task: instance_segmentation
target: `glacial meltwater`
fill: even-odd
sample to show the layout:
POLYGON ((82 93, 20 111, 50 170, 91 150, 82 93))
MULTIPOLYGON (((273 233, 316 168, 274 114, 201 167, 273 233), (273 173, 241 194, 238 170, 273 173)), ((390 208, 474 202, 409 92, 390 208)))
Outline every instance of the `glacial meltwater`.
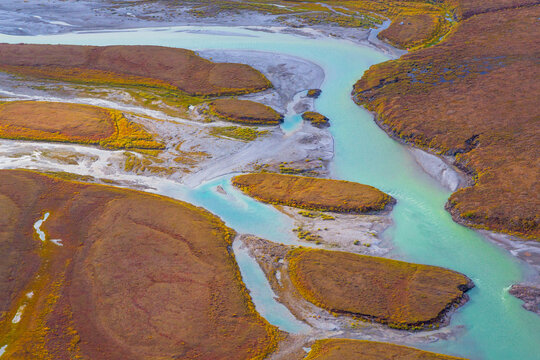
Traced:
MULTIPOLYGON (((453 315, 449 327, 455 330, 449 338, 430 343, 413 343, 407 344, 433 351, 476 359, 497 360, 527 360, 540 359, 540 317, 521 308, 521 302, 508 294, 507 290, 510 285, 523 279, 528 269, 508 253, 488 242, 475 232, 453 222, 444 205, 450 193, 421 170, 408 151, 377 127, 371 114, 354 104, 350 95, 353 84, 369 66, 387 60, 387 56, 373 48, 335 39, 315 38, 229 27, 175 27, 169 28, 92 32, 28 37, 0 35, 0 42, 94 45, 158 45, 195 49, 255 50, 288 54, 307 59, 322 66, 326 76, 322 87, 323 93, 315 103, 317 110, 331 119, 330 130, 335 140, 335 156, 332 165, 332 177, 373 185, 390 194, 399 201, 393 211, 394 226, 384 234, 394 243, 393 257, 408 261, 442 266, 464 273, 474 281, 476 287, 469 292, 471 300, 453 315)), ((239 232, 247 232, 276 241, 288 243, 294 240, 290 232, 290 221, 270 207, 238 195, 224 178, 191 190, 169 181, 161 182, 164 186, 156 186, 159 192, 195 203, 218 215, 239 232), (221 184, 237 200, 233 205, 225 195, 208 189, 221 184)), ((257 300, 256 296, 273 296, 255 262, 247 260, 243 253, 237 253, 238 258, 247 286, 251 289, 258 310, 271 322, 291 332, 304 330, 286 310, 277 308, 273 299, 257 300), (273 311, 280 313, 284 316, 273 316, 273 311)), ((286 126, 287 131, 297 126, 286 126)))

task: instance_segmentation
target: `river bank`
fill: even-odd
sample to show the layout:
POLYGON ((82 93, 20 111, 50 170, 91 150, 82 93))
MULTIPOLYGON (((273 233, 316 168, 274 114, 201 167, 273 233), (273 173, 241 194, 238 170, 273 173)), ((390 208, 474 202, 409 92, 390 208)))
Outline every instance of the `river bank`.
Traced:
MULTIPOLYGON (((334 121, 328 131, 334 136, 332 170, 336 177, 369 184, 377 187, 399 199, 392 213, 393 224, 384 234, 394 243, 391 257, 452 268, 470 276, 478 285, 471 293, 472 301, 455 314, 451 324, 447 329, 451 334, 433 343, 409 341, 411 345, 479 359, 506 359, 516 355, 525 359, 534 352, 531 344, 535 344, 536 324, 520 306, 519 302, 508 296, 504 289, 513 281, 521 278, 521 266, 504 253, 478 237, 476 233, 453 223, 441 207, 448 195, 435 181, 423 173, 410 154, 380 131, 373 123, 371 118, 349 100, 351 81, 372 64, 386 59, 361 48, 356 48, 338 41, 300 41, 282 34, 265 33, 255 42, 245 36, 212 38, 205 35, 184 33, 179 37, 175 33, 161 31, 159 40, 170 45, 198 48, 203 43, 208 47, 250 47, 259 50, 269 50, 313 58, 327 69, 321 98, 317 100, 317 109, 334 121), (513 344, 512 349, 506 348, 505 344, 513 344)), ((136 179, 147 184, 150 191, 158 191, 169 196, 184 198, 217 214, 242 233, 251 233, 270 240, 283 242, 291 240, 293 224, 270 208, 240 196, 228 187, 228 179, 206 183, 194 190, 183 188, 173 181, 152 176, 142 177, 132 174, 116 174, 114 169, 107 169, 106 157, 99 167, 111 173, 108 178, 136 179), (231 198, 216 191, 217 186, 222 186, 227 194, 239 200, 232 202, 231 198)), ((125 41, 126 33, 114 33, 115 41, 125 41)), ((108 41, 99 33, 99 40, 85 38, 86 42, 108 41)), ((24 166, 39 166, 29 159, 24 166)), ((253 268, 240 268, 245 276, 253 268)), ((145 33, 156 41, 156 32, 145 33)), ((80 170, 89 175, 89 170, 81 166, 80 170)), ((137 33, 138 39, 144 39, 143 33, 137 33)), ((6 160, 12 166, 16 166, 17 159, 12 163, 6 160)), ((264 313, 264 305, 257 309, 264 313)), ((67 37, 64 41, 75 41, 67 37)))

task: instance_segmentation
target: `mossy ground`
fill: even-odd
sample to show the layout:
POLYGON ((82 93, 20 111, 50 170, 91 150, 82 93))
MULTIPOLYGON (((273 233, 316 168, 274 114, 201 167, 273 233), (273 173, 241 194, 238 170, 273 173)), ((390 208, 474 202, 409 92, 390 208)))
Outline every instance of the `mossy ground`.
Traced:
POLYGON ((215 116, 220 119, 245 125, 277 125, 283 121, 283 115, 280 114, 272 108, 263 104, 248 100, 228 99, 218 99, 209 103, 209 115, 215 116))
POLYGON ((198 96, 222 96, 237 95, 260 91, 270 88, 272 85, 264 75, 248 65, 228 63, 215 63, 200 57, 190 50, 155 46, 106 46, 102 47, 92 46, 16 44, 0 44, 0 71, 41 78, 83 83, 102 84, 114 86, 139 86, 176 91, 181 95, 198 96))
POLYGON ((391 204, 393 199, 388 195, 371 186, 346 181, 314 178, 270 173, 257 173, 236 176, 232 179, 232 183, 254 198, 269 203, 296 207, 311 210, 358 213, 365 213, 385 210, 387 205, 391 204))
POLYGON ((338 360, 351 359, 374 360, 463 360, 465 359, 425 351, 408 347, 387 343, 361 340, 339 339, 326 339, 322 340, 317 340, 312 346, 305 360, 338 360))
MULTIPOLYGON (((405 55, 399 59, 372 66, 354 88, 356 101, 376 113, 378 122, 382 128, 400 140, 446 155, 455 155, 457 166, 472 176, 475 186, 461 189, 451 195, 447 206, 456 220, 467 225, 537 239, 540 234, 540 224, 538 188, 537 153, 540 126, 537 102, 539 69, 531 60, 538 57, 537 33, 532 31, 540 14, 540 6, 527 6, 480 13, 461 21, 441 44, 405 55)), ((483 11, 483 1, 468 5, 466 13, 483 11)))
POLYGON ((230 359, 232 354, 239 359, 262 359, 275 349, 282 334, 258 315, 244 285, 237 265, 229 250, 234 232, 213 215, 197 207, 164 197, 106 186, 84 184, 21 170, 2 170, 0 177, 0 222, 11 224, 0 235, 0 247, 12 250, 5 252, 0 271, 2 291, 0 295, 0 344, 8 344, 4 357, 11 359, 46 359, 63 360, 81 358, 103 359, 194 358, 230 359), (47 211, 51 216, 40 226, 47 236, 45 243, 34 237, 33 223, 47 211), (12 318, 22 303, 26 305, 19 323, 12 323, 12 318), (49 239, 62 239, 62 246, 54 245, 49 239), (15 282, 8 281, 14 272, 18 274, 15 282), (33 290, 32 298, 25 295, 33 290))
POLYGON ((345 314, 367 320, 376 321, 397 329, 417 330, 439 326, 447 311, 463 302, 465 293, 472 285, 470 279, 459 273, 439 267, 409 263, 395 260, 343 252, 312 249, 295 248, 287 256, 289 276, 301 295, 310 302, 331 312, 345 314))
POLYGON ((0 137, 8 139, 45 141, 75 143, 97 145, 111 149, 163 149, 165 145, 157 141, 140 125, 127 120, 120 111, 87 105, 66 103, 27 101, 16 101, 0 104, 0 137))

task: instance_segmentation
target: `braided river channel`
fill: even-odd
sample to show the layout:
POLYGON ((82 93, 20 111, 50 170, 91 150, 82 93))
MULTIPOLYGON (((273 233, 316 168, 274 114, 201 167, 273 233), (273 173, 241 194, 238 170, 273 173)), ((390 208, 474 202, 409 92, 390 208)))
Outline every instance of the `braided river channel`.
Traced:
MULTIPOLYGON (((375 48, 326 37, 308 38, 292 34, 231 27, 173 27, 31 36, 0 35, 0 42, 88 45, 157 45, 197 50, 216 49, 265 51, 270 58, 275 53, 304 58, 320 66, 326 72, 321 95, 315 102, 316 110, 330 118, 335 154, 331 166, 331 177, 372 185, 396 198, 397 204, 392 211, 393 225, 383 234, 394 246, 390 256, 401 260, 440 266, 461 272, 472 279, 476 287, 469 292, 470 301, 454 313, 448 326, 450 336, 430 342, 401 341, 407 345, 442 353, 475 359, 498 360, 529 360, 540 359, 540 317, 523 309, 520 301, 508 294, 508 287, 525 279, 531 270, 509 253, 484 239, 479 233, 455 223, 443 207, 450 193, 420 168, 407 148, 393 140, 376 125, 371 114, 355 104, 351 98, 352 86, 371 65, 389 60, 388 56, 375 48)), ((203 183, 193 188, 168 180, 154 179, 152 185, 157 192, 202 206, 220 217, 239 233, 250 233, 276 242, 293 243, 292 221, 272 207, 251 200, 232 188, 229 175, 203 183), (230 197, 211 190, 220 184, 230 197)), ((308 332, 308 326, 295 319, 284 306, 277 302, 261 270, 245 251, 235 246, 234 250, 247 286, 250 290, 258 311, 272 323, 291 333, 308 332)), ((35 163, 9 163, 1 161, 2 146, 15 146, 16 142, 0 144, 0 168, 18 167, 39 168, 35 163)))

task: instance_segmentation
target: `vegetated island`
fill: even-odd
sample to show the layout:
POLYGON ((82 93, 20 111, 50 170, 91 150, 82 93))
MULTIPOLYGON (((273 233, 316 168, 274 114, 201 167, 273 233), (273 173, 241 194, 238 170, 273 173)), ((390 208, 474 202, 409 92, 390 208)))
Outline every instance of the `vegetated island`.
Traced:
POLYGON ((409 347, 387 343, 362 340, 357 340, 332 338, 332 339, 317 340, 312 346, 305 360, 336 360, 351 359, 374 360, 463 360, 465 359, 421 350, 409 347))
POLYGON ((306 96, 309 98, 317 98, 321 95, 322 91, 321 89, 309 89, 307 92, 306 96))
POLYGON ((218 218, 203 209, 165 197, 107 186, 78 183, 23 170, 1 170, 0 175, 0 247, 3 259, 0 263, 0 340, 5 358, 14 359, 152 359, 156 358, 201 359, 261 359, 275 349, 280 333, 256 312, 244 284, 230 247, 234 233, 218 218))
POLYGON ((508 233, 528 238, 538 238, 540 234, 540 204, 538 184, 538 141, 540 134, 538 99, 540 70, 535 60, 540 56, 537 27, 540 10, 537 2, 525 0, 483 2, 460 0, 456 16, 460 21, 452 32, 439 44, 407 54, 399 59, 372 66, 355 85, 353 93, 356 101, 376 113, 378 124, 397 139, 445 155, 455 156, 455 164, 473 177, 474 186, 461 189, 451 195, 446 207, 456 221, 469 226, 508 233))
POLYGON ((88 105, 68 103, 29 101, 0 102, 0 138, 11 139, 76 143, 97 145, 111 149, 151 149, 156 150, 163 149, 166 145, 155 140, 153 135, 149 133, 140 125, 127 120, 120 111, 88 105))
POLYGON ((371 186, 345 181, 269 173, 254 173, 236 176, 232 178, 232 184, 251 196, 261 201, 269 203, 296 207, 311 210, 340 212, 345 213, 366 213, 382 211, 386 209, 394 203, 394 199, 390 196, 371 186))
POLYGON ((0 44, 0 71, 41 78, 75 82, 111 85, 163 88, 184 93, 193 96, 215 96, 238 95, 265 90, 273 86, 263 74, 248 65, 232 63, 215 63, 199 56, 193 51, 184 49, 155 46, 103 46, 49 45, 17 44, 0 44))
POLYGON ((309 122, 314 126, 320 128, 325 128, 330 126, 329 119, 325 116, 317 112, 311 111, 307 111, 302 114, 302 119, 309 122))
POLYGON ((355 316, 364 319, 382 323, 397 329, 417 330, 426 328, 437 327, 443 322, 448 311, 467 302, 468 296, 464 293, 474 286, 471 280, 464 275, 441 267, 409 263, 402 261, 343 252, 314 249, 296 248, 287 253, 288 274, 299 293, 308 301, 331 312, 355 316))
POLYGON ((229 99, 217 99, 209 103, 209 114, 223 120, 238 123, 245 125, 277 125, 283 122, 283 115, 279 113, 272 108, 263 104, 249 100, 229 99))

